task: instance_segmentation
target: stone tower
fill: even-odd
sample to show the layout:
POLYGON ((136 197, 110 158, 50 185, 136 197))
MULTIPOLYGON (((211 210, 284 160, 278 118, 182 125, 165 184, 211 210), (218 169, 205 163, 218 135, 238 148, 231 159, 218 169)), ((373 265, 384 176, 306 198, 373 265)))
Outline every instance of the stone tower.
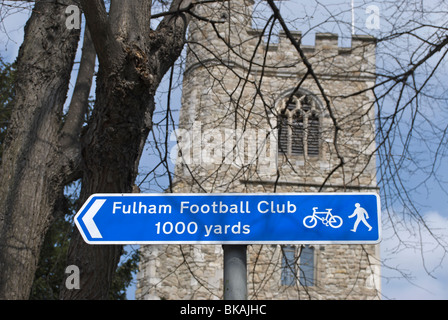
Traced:
MULTIPOLYGON (((314 69, 311 75, 298 51, 284 33, 280 33, 276 42, 269 41, 268 30, 257 30, 252 27, 253 0, 230 0, 195 7, 195 14, 201 17, 191 23, 183 84, 182 107, 179 121, 177 157, 173 190, 180 193, 366 192, 376 192, 375 138, 373 93, 367 89, 375 83, 375 40, 368 36, 352 36, 351 48, 338 47, 338 35, 329 33, 316 33, 314 46, 301 46, 301 50, 314 69)), ((249 299, 378 299, 380 295, 379 249, 377 245, 248 245, 247 250, 249 299)), ((218 245, 143 245, 136 295, 136 299, 221 299, 223 295, 223 264, 222 247, 218 245)), ((302 33, 294 32, 292 36, 299 41, 302 33)))

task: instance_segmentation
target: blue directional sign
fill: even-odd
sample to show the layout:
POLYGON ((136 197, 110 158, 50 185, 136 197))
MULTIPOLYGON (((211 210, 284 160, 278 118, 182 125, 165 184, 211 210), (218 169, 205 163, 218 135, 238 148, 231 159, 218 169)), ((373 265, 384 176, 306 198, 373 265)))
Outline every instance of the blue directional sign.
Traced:
POLYGON ((295 243, 306 244, 327 244, 340 243, 351 244, 378 243, 381 239, 380 197, 372 193, 312 193, 260 194, 233 194, 94 194, 86 202, 75 217, 75 222, 85 241, 90 244, 255 244, 267 243, 272 244, 291 244, 295 243))

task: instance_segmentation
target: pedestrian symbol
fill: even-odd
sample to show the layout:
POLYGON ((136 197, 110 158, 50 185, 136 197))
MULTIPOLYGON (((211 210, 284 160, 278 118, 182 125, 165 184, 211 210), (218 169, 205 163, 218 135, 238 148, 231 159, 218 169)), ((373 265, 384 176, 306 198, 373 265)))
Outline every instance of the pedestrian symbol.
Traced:
POLYGON ((367 211, 363 208, 361 207, 359 203, 356 203, 355 205, 356 209, 354 210, 353 214, 348 217, 348 218, 352 218, 356 216, 357 216, 353 229, 350 230, 356 233, 358 225, 361 220, 367 228, 368 226, 368 231, 371 231, 372 228, 366 220, 366 219, 370 219, 369 218, 367 211))

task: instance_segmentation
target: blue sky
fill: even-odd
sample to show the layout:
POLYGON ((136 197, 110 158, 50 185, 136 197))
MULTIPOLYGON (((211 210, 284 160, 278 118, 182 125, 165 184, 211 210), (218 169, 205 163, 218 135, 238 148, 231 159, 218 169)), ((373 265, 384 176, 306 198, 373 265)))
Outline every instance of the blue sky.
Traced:
MULTIPOLYGON (((410 220, 404 223, 399 208, 394 208, 390 210, 392 218, 387 220, 383 226, 383 240, 381 244, 381 258, 383 262, 382 273, 382 292, 385 299, 448 299, 448 261, 445 257, 446 253, 442 246, 448 247, 448 198, 438 185, 431 182, 419 190, 412 197, 422 204, 420 214, 431 228, 431 233, 424 229, 422 225, 410 220), (399 271, 394 270, 396 267, 399 271)), ((4 60, 11 62, 16 58, 18 50, 23 38, 23 27, 29 14, 26 10, 19 14, 5 16, 3 8, 0 13, 4 19, 0 27, 0 54, 4 60)), ((340 32, 349 35, 351 26, 350 15, 350 0, 338 0, 336 1, 319 1, 323 3, 329 2, 333 5, 332 10, 345 6, 340 16, 349 20, 343 28, 330 30, 333 32, 340 32), (339 2, 341 6, 334 4, 339 2)), ((366 15, 364 11, 368 1, 355 1, 356 9, 356 21, 357 30, 361 31, 366 15)), ((325 15, 326 9, 322 11, 308 9, 304 11, 302 7, 302 15, 295 21, 302 25, 307 18, 318 19, 325 15)), ((407 181, 411 184, 415 182, 414 177, 409 176, 407 181)), ((134 287, 129 290, 129 298, 133 297, 134 287)), ((372 2, 382 8, 382 1, 372 2)), ((446 176, 447 168, 442 167, 441 172, 446 176)), ((427 1, 431 4, 438 1, 427 1)), ((142 165, 146 168, 150 166, 147 164, 142 165)), ((287 2, 293 4, 298 1, 287 2)), ((298 12, 298 9, 290 11, 298 12)))

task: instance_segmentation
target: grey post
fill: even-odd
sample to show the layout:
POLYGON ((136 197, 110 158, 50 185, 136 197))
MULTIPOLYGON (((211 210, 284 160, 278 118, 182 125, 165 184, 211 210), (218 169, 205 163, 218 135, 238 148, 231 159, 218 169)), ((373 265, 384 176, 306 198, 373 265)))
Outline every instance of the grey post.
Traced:
POLYGON ((246 245, 223 245, 224 257, 224 300, 247 300, 247 274, 246 245))

